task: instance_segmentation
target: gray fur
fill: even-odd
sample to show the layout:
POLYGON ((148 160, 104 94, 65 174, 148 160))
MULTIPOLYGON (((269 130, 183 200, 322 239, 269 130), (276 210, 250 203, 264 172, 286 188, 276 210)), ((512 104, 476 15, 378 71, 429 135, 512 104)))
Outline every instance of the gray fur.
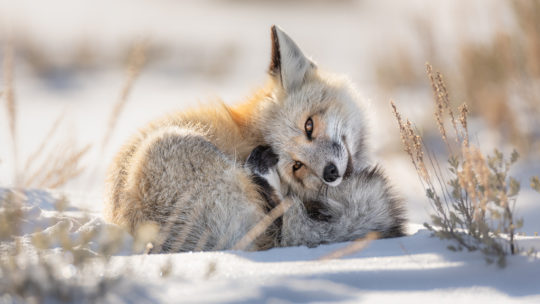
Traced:
POLYGON ((364 169, 354 173, 337 187, 328 187, 321 195, 312 198, 306 197, 300 198, 294 194, 286 198, 294 201, 283 217, 281 246, 289 246, 305 245, 311 247, 327 243, 350 241, 363 237, 368 233, 374 231, 379 233, 381 237, 395 237, 404 235, 404 227, 405 219, 402 201, 395 195, 383 173, 378 167, 364 169), (308 212, 306 204, 312 201, 319 202, 316 218, 308 212))
MULTIPOLYGON (((206 133, 196 128, 166 127, 158 130, 151 134, 141 143, 131 159, 131 166, 128 168, 124 202, 130 204, 128 212, 135 213, 128 218, 133 222, 133 232, 137 234, 137 228, 146 223, 157 224, 160 229, 158 237, 155 241, 153 252, 170 252, 198 250, 215 250, 232 248, 254 226, 265 216, 263 199, 255 195, 255 187, 249 184, 251 172, 239 165, 232 159, 220 151, 208 138, 206 133)), ((264 249, 274 245, 271 240, 263 235, 245 249, 264 249)))
MULTIPOLYGON (((369 154, 365 147, 366 125, 365 111, 359 98, 349 82, 338 77, 328 75, 322 81, 319 77, 307 80, 301 90, 288 94, 281 99, 277 99, 274 104, 268 105, 267 114, 261 123, 263 135, 266 143, 272 147, 279 157, 278 170, 284 181, 293 191, 303 195, 305 191, 312 192, 317 191, 323 182, 322 177, 324 166, 331 161, 339 167, 340 175, 344 176, 350 162, 352 169, 358 170, 370 165, 369 154), (325 122, 325 136, 313 139, 310 143, 306 140, 303 128, 303 121, 312 115, 320 115, 325 122), (301 161, 309 168, 310 174, 302 183, 297 182, 289 175, 295 159, 301 161), (291 153, 291 149, 294 153, 294 159, 291 153), (338 149, 334 148, 337 142, 338 149)), ((331 186, 338 185, 341 179, 331 186)))
POLYGON ((371 163, 365 147, 366 125, 362 101, 347 79, 321 71, 280 28, 272 27, 273 49, 269 86, 264 88, 245 104, 235 108, 222 104, 176 113, 151 123, 135 135, 121 149, 111 166, 107 184, 106 219, 123 226, 136 236, 145 225, 157 226, 159 232, 154 241, 154 252, 231 249, 241 243, 249 250, 262 250, 277 246, 304 245, 314 246, 318 244, 355 239, 374 229, 380 231, 386 236, 400 235, 403 218, 399 201, 394 198, 386 180, 378 170, 368 171, 371 163), (265 170, 256 165, 243 163, 254 148, 262 144, 270 146, 278 160, 276 166, 265 170), (266 230, 245 241, 246 235, 267 218, 267 213, 282 200, 292 200, 292 207, 279 219, 272 222, 266 230), (323 169, 329 163, 334 163, 339 172, 339 178, 328 184, 322 180, 323 169), (305 120, 313 116, 315 132, 313 138, 305 138, 305 120), (302 162, 301 170, 292 171, 295 162, 302 162))

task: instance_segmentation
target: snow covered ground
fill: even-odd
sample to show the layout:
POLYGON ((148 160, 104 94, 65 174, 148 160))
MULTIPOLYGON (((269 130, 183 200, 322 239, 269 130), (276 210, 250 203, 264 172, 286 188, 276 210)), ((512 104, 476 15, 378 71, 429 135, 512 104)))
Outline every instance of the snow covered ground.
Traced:
MULTIPOLYGON (((245 253, 232 252, 176 254, 172 258, 174 264, 172 277, 178 284, 168 284, 165 300, 173 293, 175 298, 195 302, 259 303, 264 302, 311 302, 422 303, 426 302, 449 303, 474 301, 496 303, 539 303, 538 282, 540 278, 538 261, 532 262, 523 257, 512 258, 509 267, 502 270, 495 267, 487 267, 479 253, 452 253, 445 248, 445 244, 436 239, 430 238, 425 230, 420 229, 411 236, 398 239, 379 240, 372 243, 363 251, 341 259, 324 261, 317 260, 347 244, 324 245, 312 250, 304 247, 273 249, 265 252, 245 253), (210 265, 215 265, 215 270, 209 274, 210 265)), ((165 256, 147 256, 134 258, 140 265, 135 271, 142 274, 157 272, 155 265, 164 262, 165 256)), ((155 284, 162 285, 158 279, 155 284)))
MULTIPOLYGON (((123 272, 127 267, 132 274, 109 300, 128 299, 132 302, 218 302, 233 303, 340 302, 397 303, 439 302, 540 303, 540 262, 525 256, 510 257, 506 269, 486 265, 481 253, 451 252, 445 248, 450 244, 431 237, 420 224, 429 219, 429 206, 412 167, 399 148, 398 130, 388 108, 388 99, 396 99, 406 115, 414 119, 432 111, 428 85, 391 95, 379 89, 374 72, 377 60, 390 56, 395 41, 402 41, 415 50, 421 43, 411 23, 417 16, 428 17, 440 40, 437 51, 452 59, 452 45, 459 38, 453 33, 458 15, 463 16, 461 25, 473 39, 483 39, 490 34, 494 21, 511 26, 502 1, 477 1, 462 8, 467 1, 340 1, 334 5, 301 1, 290 4, 283 1, 162 1, 157 2, 120 0, 108 1, 57 0, 42 2, 20 0, 0 2, 0 27, 3 39, 10 32, 13 39, 23 41, 26 48, 16 61, 15 85, 17 102, 17 150, 18 167, 14 165, 5 107, 0 108, 0 188, 14 185, 13 169, 22 167, 60 114, 64 117, 56 136, 50 139, 52 145, 70 137, 76 145, 92 144, 92 151, 83 161, 88 170, 59 190, 68 197, 73 206, 62 217, 71 224, 73 235, 82 227, 96 229, 105 225, 99 214, 102 204, 105 170, 114 153, 131 133, 148 121, 174 109, 181 109, 218 96, 231 103, 243 98, 255 86, 263 83, 270 55, 269 26, 278 23, 324 68, 349 75, 372 104, 372 134, 374 151, 393 182, 406 199, 410 222, 410 236, 376 241, 360 252, 335 260, 318 260, 348 244, 335 244, 311 248, 282 248, 261 252, 218 252, 139 256, 120 255, 114 256, 111 271, 123 272), (157 59, 149 62, 136 82, 108 145, 101 147, 111 112, 125 78, 122 62, 127 45, 141 37, 149 38, 157 59), (90 68, 73 69, 73 50, 79 47, 89 53, 90 68), (172 266, 169 276, 159 276, 169 260, 172 266)), ((525 248, 540 247, 540 238, 530 236, 540 231, 540 196, 527 188, 527 177, 540 174, 539 161, 528 159, 519 164, 515 173, 523 185, 516 213, 525 223, 518 243, 525 248)), ((28 238, 34 231, 49 228, 59 217, 53 207, 54 196, 44 191, 31 191, 26 229, 21 236, 28 238)), ((492 142, 481 142, 489 150, 492 142)))
MULTIPOLYGON (((105 299, 112 302, 123 300, 135 303, 157 302, 164 303, 282 303, 299 302, 388 303, 422 303, 426 302, 449 303, 474 301, 480 303, 535 303, 539 301, 540 262, 532 257, 522 256, 509 257, 507 268, 501 269, 493 265, 488 266, 479 252, 451 252, 445 247, 449 244, 434 238, 421 225, 409 224, 409 237, 377 240, 370 243, 363 250, 335 259, 322 259, 330 254, 338 252, 351 243, 325 245, 314 248, 301 247, 279 248, 261 252, 245 252, 231 251, 144 255, 130 255, 127 249, 113 257, 105 270, 108 276, 123 275, 121 281, 116 283, 105 299)), ((74 207, 68 207, 63 214, 54 210, 54 199, 58 194, 37 190, 25 191, 28 198, 25 209, 26 219, 21 233, 22 243, 28 242, 35 230, 51 235, 60 222, 69 222, 70 236, 74 238, 84 231, 95 229, 102 232, 105 225, 99 214, 86 213, 74 207)), ((518 244, 525 250, 534 246, 540 249, 540 237, 518 237, 518 244)), ((130 248, 129 236, 125 247, 130 248)), ((5 195, 5 189, 0 191, 0 196, 5 195)))

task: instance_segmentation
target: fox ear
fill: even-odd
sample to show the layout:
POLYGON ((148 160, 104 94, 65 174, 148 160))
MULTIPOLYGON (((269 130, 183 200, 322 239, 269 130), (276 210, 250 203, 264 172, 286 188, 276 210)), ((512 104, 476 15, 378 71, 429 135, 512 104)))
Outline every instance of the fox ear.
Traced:
POLYGON ((285 91, 290 92, 294 90, 302 85, 306 76, 314 70, 316 69, 316 65, 308 58, 303 53, 293 40, 282 30, 274 24, 271 28, 272 52, 269 70, 270 75, 277 78, 280 82, 285 91))

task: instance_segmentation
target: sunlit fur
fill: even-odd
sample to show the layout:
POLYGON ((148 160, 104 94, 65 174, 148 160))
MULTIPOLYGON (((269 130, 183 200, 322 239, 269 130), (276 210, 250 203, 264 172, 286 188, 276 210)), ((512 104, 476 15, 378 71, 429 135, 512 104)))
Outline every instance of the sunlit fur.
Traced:
MULTIPOLYGON (((106 219, 125 227, 134 234, 147 224, 157 225, 159 233, 154 251, 214 250, 231 248, 264 217, 268 210, 268 203, 261 194, 259 187, 253 180, 253 173, 242 164, 257 145, 269 145, 279 156, 277 167, 280 194, 301 200, 317 195, 323 187, 336 187, 345 182, 350 175, 370 165, 364 148, 365 122, 361 101, 347 79, 321 71, 281 29, 272 26, 272 58, 268 83, 244 102, 234 106, 228 106, 221 102, 172 114, 151 123, 136 134, 120 149, 109 170, 105 211, 106 219), (324 166, 330 162, 336 163, 340 177, 332 183, 326 183, 321 179, 324 166), (309 142, 304 132, 305 120, 311 116, 314 122, 313 140, 309 142), (305 164, 293 173, 292 168, 295 160, 305 164)), ((254 239, 247 249, 254 250, 266 249, 280 244, 273 228, 254 239)))
POLYGON ((323 179, 323 169, 329 163, 333 163, 338 167, 340 178, 330 186, 337 186, 351 170, 360 170, 369 164, 364 144, 366 131, 362 105, 357 94, 346 79, 314 71, 313 75, 307 76, 305 82, 299 90, 277 97, 274 104, 268 106, 267 113, 261 125, 265 142, 271 146, 280 158, 278 166, 280 175, 287 189, 301 195, 305 192, 317 191, 325 183, 323 179), (304 128, 305 122, 309 117, 313 118, 314 128, 311 140, 307 138, 304 128), (293 171, 294 161, 300 161, 303 165, 299 170, 293 171))

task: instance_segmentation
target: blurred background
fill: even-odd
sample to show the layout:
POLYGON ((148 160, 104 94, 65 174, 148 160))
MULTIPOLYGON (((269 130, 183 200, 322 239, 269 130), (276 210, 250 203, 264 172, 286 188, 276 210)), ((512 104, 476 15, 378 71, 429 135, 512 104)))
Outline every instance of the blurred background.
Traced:
MULTIPOLYGON (((92 210, 100 210, 106 169, 117 149, 130 135, 147 122, 166 113, 220 97, 229 104, 239 101, 264 82, 270 55, 270 25, 276 24, 282 27, 320 67, 349 76, 370 104, 371 134, 374 152, 402 193, 411 201, 410 216, 414 222, 423 222, 427 216, 428 205, 413 168, 402 151, 398 127, 390 111, 389 99, 395 100, 403 115, 410 118, 428 141, 439 137, 433 118, 433 95, 424 64, 429 62, 444 75, 454 107, 466 102, 471 110, 470 131, 474 142, 487 152, 496 147, 506 152, 515 146, 522 156, 517 174, 527 186, 526 176, 539 173, 540 97, 540 1, 464 0, 414 1, 321 0, 317 1, 221 0, 180 1, 166 0, 58 0, 40 1, 18 0, 0 2, 0 57, 3 61, 0 77, 0 186, 58 187, 92 210), (50 184, 46 167, 71 166, 75 178, 50 184)), ((536 200, 526 191, 521 211, 532 217, 525 228, 540 230, 538 225, 529 227, 540 215, 536 200)))

